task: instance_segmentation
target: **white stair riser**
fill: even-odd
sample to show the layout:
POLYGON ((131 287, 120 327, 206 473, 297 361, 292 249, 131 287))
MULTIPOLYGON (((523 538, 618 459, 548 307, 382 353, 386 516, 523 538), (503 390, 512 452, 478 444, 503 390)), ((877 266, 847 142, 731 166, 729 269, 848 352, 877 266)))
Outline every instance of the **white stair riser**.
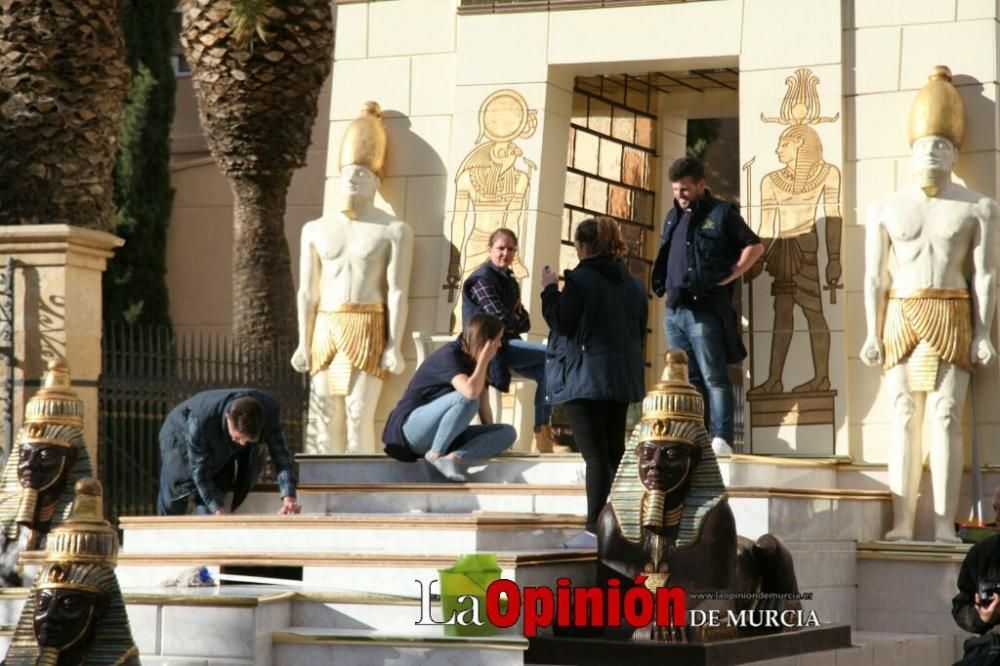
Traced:
POLYGON ((886 500, 837 498, 829 499, 802 497, 731 497, 730 503, 735 519, 738 533, 754 540, 764 533, 771 533, 786 541, 823 540, 851 540, 864 542, 880 539, 891 524, 891 503, 886 500))
MULTIPOLYGON (((426 586, 428 582, 439 578, 438 567, 412 565, 408 566, 364 567, 306 567, 303 572, 303 583, 321 588, 340 589, 417 597, 421 589, 416 581, 420 580, 426 586)), ((516 581, 521 587, 545 585, 555 588, 557 578, 568 577, 574 585, 592 585, 596 577, 596 567, 593 563, 579 562, 524 565, 502 569, 500 577, 516 581)))
POLYGON ((934 562, 870 559, 858 559, 858 628, 866 631, 953 634, 963 633, 950 615, 951 601, 957 592, 956 581, 961 562, 934 562))
POLYGON ((519 650, 503 650, 493 649, 398 647, 377 645, 342 645, 338 646, 293 644, 277 644, 273 646, 274 663, 283 666, 326 666, 333 663, 339 666, 372 666, 386 664, 417 664, 495 666, 524 666, 523 652, 519 650))
POLYGON ((497 529, 486 526, 455 529, 441 529, 431 525, 422 528, 401 530, 393 525, 364 527, 340 526, 302 528, 292 525, 285 527, 256 528, 252 527, 146 529, 126 529, 123 540, 123 551, 131 554, 152 553, 206 553, 251 551, 256 552, 287 553, 303 551, 369 553, 388 552, 406 554, 456 554, 505 550, 532 550, 558 548, 566 540, 579 532, 582 527, 572 528, 533 528, 497 529))
MULTIPOLYGON (((475 511, 513 513, 549 513, 586 515, 586 499, 582 489, 579 494, 567 495, 563 494, 549 495, 527 491, 516 493, 485 493, 449 492, 446 486, 429 492, 394 492, 390 490, 366 491, 357 490, 320 493, 299 493, 304 513, 320 515, 430 513, 471 513, 475 511)), ((252 493, 239 509, 238 514, 268 514, 278 501, 277 493, 252 493)))
MULTIPOLYGON (((301 483, 383 483, 394 482, 419 483, 444 481, 439 474, 422 461, 414 463, 402 463, 388 458, 352 461, 343 459, 331 460, 313 460, 299 455, 299 479, 301 483)), ((537 459, 507 459, 493 459, 480 465, 470 465, 469 481, 484 483, 521 483, 584 484, 584 464, 581 458, 537 459)))
POLYGON ((291 620, 291 604, 287 601, 251 606, 219 606, 199 604, 127 604, 127 610, 133 636, 145 665, 148 659, 162 659, 164 664, 174 664, 185 658, 193 660, 246 660, 259 666, 269 666, 271 662, 271 632, 288 627, 291 620))

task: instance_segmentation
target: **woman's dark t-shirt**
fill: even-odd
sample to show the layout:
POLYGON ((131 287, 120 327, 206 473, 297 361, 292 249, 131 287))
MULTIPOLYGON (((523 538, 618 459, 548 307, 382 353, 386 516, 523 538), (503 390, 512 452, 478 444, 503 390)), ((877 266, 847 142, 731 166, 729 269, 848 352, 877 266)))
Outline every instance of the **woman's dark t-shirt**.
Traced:
POLYGON ((403 431, 403 426, 412 412, 438 398, 455 390, 451 380, 461 374, 471 375, 475 369, 475 361, 461 350, 460 341, 456 339, 435 351, 420 364, 402 397, 388 417, 382 436, 388 454, 398 458, 390 448, 395 449, 398 454, 400 445, 408 452, 407 443, 403 431))

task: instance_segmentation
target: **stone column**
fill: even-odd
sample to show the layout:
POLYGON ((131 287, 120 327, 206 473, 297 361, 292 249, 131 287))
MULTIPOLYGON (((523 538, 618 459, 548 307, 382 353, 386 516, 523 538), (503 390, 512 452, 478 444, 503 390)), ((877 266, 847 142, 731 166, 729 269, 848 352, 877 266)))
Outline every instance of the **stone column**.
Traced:
POLYGON ((25 403, 39 389, 48 361, 64 357, 69 366, 73 387, 84 403, 86 445, 96 473, 98 468, 98 396, 97 383, 101 370, 102 306, 102 275, 114 248, 122 246, 125 241, 108 233, 61 224, 0 227, 0 266, 5 266, 9 256, 15 259, 14 315, 15 319, 14 354, 15 358, 14 413, 15 432, 20 427, 25 403))

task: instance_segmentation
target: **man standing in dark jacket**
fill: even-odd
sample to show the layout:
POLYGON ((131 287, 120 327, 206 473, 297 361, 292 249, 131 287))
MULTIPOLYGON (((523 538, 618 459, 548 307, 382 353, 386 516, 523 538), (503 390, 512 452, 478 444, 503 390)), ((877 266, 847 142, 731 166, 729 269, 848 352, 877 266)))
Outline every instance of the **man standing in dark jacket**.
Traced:
POLYGON ((739 363, 746 355, 739 328, 737 315, 731 305, 732 284, 757 261, 764 251, 760 239, 749 228, 733 205, 714 198, 707 188, 702 164, 694 158, 684 157, 674 161, 669 170, 675 202, 664 224, 662 242, 652 270, 652 287, 657 296, 667 296, 667 309, 664 322, 668 346, 686 351, 689 361, 690 380, 703 396, 713 437, 712 446, 717 455, 730 455, 733 438, 734 400, 726 363, 739 363))
POLYGON ((243 502, 259 475, 265 459, 265 444, 273 462, 282 499, 280 514, 300 513, 301 508, 296 501, 296 481, 292 466, 292 457, 286 445, 277 401, 265 392, 253 389, 221 389, 199 393, 175 407, 167 417, 160 431, 159 440, 162 463, 158 504, 158 515, 179 515, 187 512, 189 500, 193 495, 196 514, 225 514, 225 492, 233 491, 232 511, 243 502))

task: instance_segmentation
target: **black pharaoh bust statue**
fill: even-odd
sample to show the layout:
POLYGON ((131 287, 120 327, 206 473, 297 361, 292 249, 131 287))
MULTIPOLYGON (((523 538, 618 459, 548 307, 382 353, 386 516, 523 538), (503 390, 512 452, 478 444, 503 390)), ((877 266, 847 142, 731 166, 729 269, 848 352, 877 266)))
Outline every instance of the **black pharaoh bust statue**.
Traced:
POLYGON ((49 535, 42 569, 23 609, 4 665, 86 666, 109 665, 136 666, 140 663, 114 568, 117 560, 118 540, 116 532, 103 517, 102 486, 96 479, 88 478, 75 483, 76 495, 69 518, 49 535))
POLYGON ((715 628, 659 627, 654 624, 634 631, 633 640, 711 642, 750 633, 725 624, 728 611, 801 610, 798 599, 769 598, 741 599, 739 593, 779 593, 797 597, 797 586, 791 555, 777 538, 767 533, 755 542, 737 536, 734 518, 729 506, 719 466, 705 428, 703 399, 689 382, 687 358, 683 350, 668 351, 662 379, 644 398, 642 419, 633 431, 598 525, 599 554, 602 578, 620 577, 624 586, 629 586, 636 576, 645 575, 645 586, 653 592, 662 586, 683 587, 688 593, 688 609, 719 610, 723 625, 715 628), (690 593, 722 593, 717 598, 695 599, 690 593))

